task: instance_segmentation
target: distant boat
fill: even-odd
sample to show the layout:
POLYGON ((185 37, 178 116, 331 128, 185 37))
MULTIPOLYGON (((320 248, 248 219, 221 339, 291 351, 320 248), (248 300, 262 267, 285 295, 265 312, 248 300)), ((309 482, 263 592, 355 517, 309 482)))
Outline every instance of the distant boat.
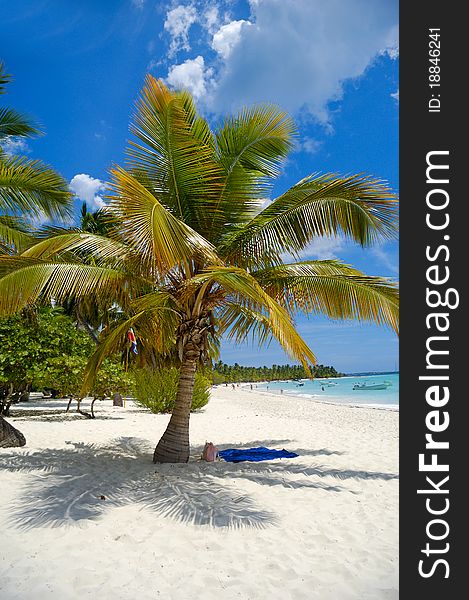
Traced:
POLYGON ((304 383, 302 382, 300 382, 296 384, 296 387, 300 387, 304 386, 304 383))
POLYGON ((381 383, 371 383, 367 382, 354 384, 353 388, 351 389, 356 390, 384 390, 391 386, 392 384, 391 382, 385 381, 381 383))

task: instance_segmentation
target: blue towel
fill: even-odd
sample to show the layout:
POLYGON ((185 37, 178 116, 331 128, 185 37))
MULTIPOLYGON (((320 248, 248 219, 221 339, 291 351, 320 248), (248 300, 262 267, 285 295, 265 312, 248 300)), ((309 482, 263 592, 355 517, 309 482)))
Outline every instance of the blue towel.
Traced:
POLYGON ((296 457, 299 455, 293 452, 289 452, 284 449, 281 450, 269 449, 265 447, 256 447, 258 448, 240 449, 228 449, 219 451, 219 456, 228 462, 256 461, 255 462, 280 458, 291 458, 296 457))

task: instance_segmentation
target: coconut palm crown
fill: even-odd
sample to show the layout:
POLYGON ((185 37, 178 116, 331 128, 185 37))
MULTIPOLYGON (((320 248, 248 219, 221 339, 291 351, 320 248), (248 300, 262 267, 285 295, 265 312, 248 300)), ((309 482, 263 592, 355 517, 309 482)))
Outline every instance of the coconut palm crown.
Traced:
POLYGON ((140 353, 151 350, 178 362, 180 377, 176 403, 168 425, 154 452, 154 462, 186 462, 189 457, 189 417, 196 367, 214 354, 222 335, 240 342, 254 334, 262 345, 274 337, 291 357, 307 366, 315 363, 315 356, 294 327, 296 313, 325 314, 332 319, 358 319, 388 326, 398 331, 398 293, 396 285, 384 278, 368 276, 337 260, 299 261, 299 256, 315 237, 341 234, 363 246, 395 236, 397 200, 385 183, 362 175, 340 177, 334 174, 310 175, 270 202, 271 186, 294 142, 295 127, 288 115, 272 105, 256 106, 226 119, 214 133, 198 113, 188 91, 171 91, 160 81, 148 75, 130 128, 136 139, 129 144, 127 168, 112 168, 107 211, 114 223, 107 236, 81 232, 59 232, 24 251, 21 256, 0 258, 0 312, 13 312, 33 302, 85 297, 107 306, 116 303, 126 312, 126 320, 103 332, 99 346, 89 362, 83 392, 89 390, 97 370, 107 355, 123 347, 130 326, 135 330, 140 353))

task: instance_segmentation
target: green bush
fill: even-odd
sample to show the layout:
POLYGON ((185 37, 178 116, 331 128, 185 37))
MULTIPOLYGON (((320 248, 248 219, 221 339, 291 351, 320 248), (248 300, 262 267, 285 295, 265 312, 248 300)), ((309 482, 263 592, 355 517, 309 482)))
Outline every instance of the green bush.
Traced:
MULTIPOLYGON (((167 413, 172 411, 175 402, 179 377, 179 370, 173 367, 151 371, 144 369, 135 371, 135 388, 134 395, 137 403, 148 408, 154 413, 167 413)), ((200 372, 196 373, 191 411, 199 409, 206 405, 209 400, 211 379, 200 372)))
MULTIPOLYGON (((73 396, 78 398, 83 383, 84 371, 88 358, 95 348, 88 335, 77 328, 72 318, 68 316, 59 308, 41 308, 36 311, 32 311, 0 319, 0 396, 12 391, 52 391, 55 397, 73 396)), ((132 390, 133 381, 131 375, 125 372, 117 356, 104 361, 97 375, 96 382, 89 395, 110 396, 116 391, 126 394, 132 390)))

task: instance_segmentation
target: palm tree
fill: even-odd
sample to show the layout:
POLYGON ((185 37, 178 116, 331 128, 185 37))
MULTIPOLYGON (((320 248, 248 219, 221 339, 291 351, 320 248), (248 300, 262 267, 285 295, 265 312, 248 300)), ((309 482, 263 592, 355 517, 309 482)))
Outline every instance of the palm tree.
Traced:
MULTIPOLYGON (((0 218, 0 245, 12 249, 21 249, 30 242, 26 234, 24 224, 18 217, 19 212, 33 217, 44 216, 50 218, 63 217, 69 215, 71 195, 65 180, 41 161, 18 156, 11 155, 5 150, 15 141, 31 137, 40 133, 31 120, 13 109, 5 107, 0 109, 0 210, 3 214, 0 218)), ((5 87, 11 78, 5 71, 4 65, 0 61, 0 95, 5 93, 5 87)))
POLYGON ((93 298, 102 303, 118 303, 128 318, 106 331, 89 362, 83 392, 89 390, 97 370, 107 355, 122 348, 129 328, 134 327, 140 351, 154 351, 179 363, 180 375, 176 404, 165 432, 155 448, 154 462, 186 462, 189 457, 189 417, 196 367, 215 355, 218 341, 225 335, 240 342, 254 333, 262 344, 274 337, 294 360, 308 367, 316 357, 294 328, 295 313, 324 314, 333 319, 361 319, 398 329, 398 294, 396 285, 384 278, 368 276, 338 260, 300 261, 300 255, 315 236, 342 234, 365 247, 381 237, 395 236, 397 199, 383 182, 361 175, 341 177, 331 174, 308 176, 269 203, 271 185, 293 143, 296 128, 288 115, 270 104, 247 109, 228 119, 213 133, 205 120, 198 115, 191 95, 184 91, 171 91, 160 81, 148 76, 130 128, 137 139, 129 144, 127 169, 112 168, 108 212, 116 223, 107 236, 74 232, 63 233, 44 240, 23 252, 20 257, 0 258, 0 312, 12 312, 40 299, 93 298))

